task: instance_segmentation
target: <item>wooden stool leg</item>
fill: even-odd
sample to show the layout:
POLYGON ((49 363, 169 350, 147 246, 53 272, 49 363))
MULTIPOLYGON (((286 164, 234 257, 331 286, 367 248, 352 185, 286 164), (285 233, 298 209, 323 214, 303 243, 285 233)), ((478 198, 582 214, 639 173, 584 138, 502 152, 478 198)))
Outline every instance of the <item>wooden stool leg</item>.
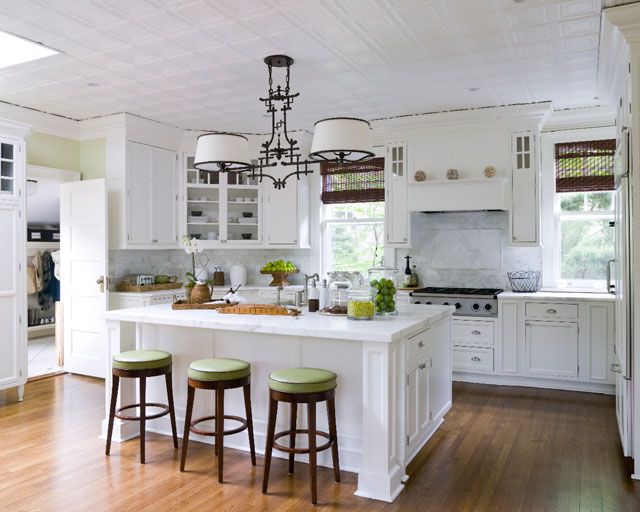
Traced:
POLYGON ((335 482, 341 482, 339 462, 338 443, 335 408, 335 398, 331 398, 327 400, 327 414, 329 426, 329 432, 332 443, 332 456, 334 476, 335 482))
POLYGON ((119 384, 119 377, 113 374, 112 379, 112 385, 110 407, 107 438, 106 445, 105 454, 108 455, 110 454, 110 449, 112 438, 112 434, 114 422, 117 399, 119 384))
POLYGON ((311 399, 308 404, 308 429, 309 461, 309 469, 311 493, 311 501, 315 506, 317 503, 317 460, 316 439, 316 403, 315 399, 311 399))
POLYGON ((146 423, 146 377, 140 377, 139 389, 140 401, 140 461, 143 465, 145 462, 145 445, 146 423))
POLYGON ((254 438, 253 425, 252 413, 251 398, 251 385, 247 384, 243 389, 245 407, 245 411, 248 430, 248 436, 249 440, 251 457, 252 465, 256 467, 256 459, 254 438))
POLYGON ((268 486, 270 467, 271 462, 275 431, 277 412, 278 402, 270 396, 268 422, 267 437, 265 451, 265 462, 263 480, 262 493, 266 495, 268 486))
MULTIPOLYGON (((292 431, 290 435, 289 444, 290 448, 295 448, 296 442, 296 435, 294 431, 297 426, 297 403, 293 402, 292 401, 291 405, 290 430, 292 431)), ((290 452, 289 457, 289 466, 288 470, 289 474, 294 474, 294 462, 295 454, 290 452)))
MULTIPOLYGON (((217 390, 214 390, 214 413, 216 420, 215 419, 216 430, 217 428, 218 406, 218 403, 217 398, 218 394, 217 390)), ((217 457, 219 453, 219 446, 218 441, 216 436, 214 439, 214 453, 217 457)))
POLYGON ((193 408, 194 402, 195 388, 188 386, 188 391, 186 412, 182 445, 182 451, 181 458, 180 471, 184 471, 186 462, 187 448, 189 439, 190 429, 190 425, 192 418, 193 408))
POLYGON ((216 438, 215 442, 218 447, 218 481, 223 484, 223 450, 224 428, 224 385, 221 381, 217 386, 216 395, 216 438))
POLYGON ((165 374, 165 378, 169 409, 171 425, 174 445, 175 448, 178 448, 178 442, 176 421, 174 403, 172 384, 172 373, 170 372, 165 374))

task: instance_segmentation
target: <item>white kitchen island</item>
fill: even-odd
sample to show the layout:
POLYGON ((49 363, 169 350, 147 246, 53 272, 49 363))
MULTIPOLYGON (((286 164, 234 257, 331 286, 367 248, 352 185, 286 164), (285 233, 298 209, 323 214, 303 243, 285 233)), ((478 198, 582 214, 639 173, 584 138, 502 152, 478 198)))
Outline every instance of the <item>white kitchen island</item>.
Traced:
MULTIPOLYGON (((275 369, 291 367, 316 367, 331 370, 337 374, 336 407, 341 469, 358 473, 357 495, 390 502, 401 492, 407 479, 406 466, 441 424, 451 405, 451 306, 408 306, 396 317, 362 322, 304 312, 300 317, 223 315, 211 310, 172 310, 169 304, 107 312, 107 360, 109 365, 114 354, 131 349, 160 349, 173 353, 173 382, 179 434, 183 431, 187 389, 187 367, 192 360, 213 357, 240 358, 252 364, 252 398, 256 451, 264 454, 268 408, 268 374, 275 369)), ((115 420, 113 439, 117 442, 139 435, 138 422, 122 422, 115 420)), ((225 399, 225 414, 244 416, 241 390, 229 390, 225 399)), ((196 395, 194 417, 213 414, 213 393, 199 391, 196 395)), ((118 406, 137 402, 136 380, 122 378, 118 406)), ((167 402, 163 379, 148 379, 147 402, 167 402)), ((247 434, 243 432, 225 438, 225 447, 248 451, 247 434)), ((169 418, 165 417, 147 422, 149 431, 170 435, 169 418)), ((277 430, 286 430, 289 420, 289 406, 280 405, 277 430)), ((105 414, 102 429, 105 436, 108 413, 111 370, 106 371, 105 414)), ((318 406, 318 429, 326 430, 326 410, 318 406)), ((317 463, 331 468, 330 452, 320 452, 317 463)), ((299 425, 306 422, 306 407, 299 411, 299 425)), ((193 435, 194 440, 211 443, 213 438, 193 435)), ((287 456, 274 451, 274 456, 287 456)))

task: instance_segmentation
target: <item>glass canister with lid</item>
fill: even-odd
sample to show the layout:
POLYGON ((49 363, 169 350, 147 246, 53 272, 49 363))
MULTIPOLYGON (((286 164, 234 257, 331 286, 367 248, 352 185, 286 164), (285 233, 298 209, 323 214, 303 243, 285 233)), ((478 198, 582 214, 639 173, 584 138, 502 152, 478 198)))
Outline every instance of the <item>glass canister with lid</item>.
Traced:
POLYGON ((348 308, 347 317, 352 320, 373 320, 375 315, 375 307, 370 288, 353 288, 348 293, 348 308))
POLYGON ((331 277, 328 288, 328 293, 326 309, 329 313, 346 315, 348 308, 349 292, 352 287, 352 282, 345 273, 339 272, 333 272, 330 277, 331 277))
POLYGON ((382 316, 397 315, 396 299, 397 289, 398 269, 385 267, 372 268, 368 271, 372 297, 374 302, 376 316, 382 316))

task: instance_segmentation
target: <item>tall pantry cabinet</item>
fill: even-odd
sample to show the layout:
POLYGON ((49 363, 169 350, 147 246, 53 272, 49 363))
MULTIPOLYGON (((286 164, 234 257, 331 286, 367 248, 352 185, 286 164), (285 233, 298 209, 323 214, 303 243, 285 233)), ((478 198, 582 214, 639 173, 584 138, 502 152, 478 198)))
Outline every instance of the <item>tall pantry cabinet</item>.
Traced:
POLYGON ((30 129, 26 126, 0 121, 0 232, 3 236, 3 247, 0 253, 0 324, 2 328, 0 339, 0 389, 18 387, 18 399, 22 401, 25 382, 27 378, 26 308, 25 274, 26 262, 25 173, 25 147, 24 138, 30 129))

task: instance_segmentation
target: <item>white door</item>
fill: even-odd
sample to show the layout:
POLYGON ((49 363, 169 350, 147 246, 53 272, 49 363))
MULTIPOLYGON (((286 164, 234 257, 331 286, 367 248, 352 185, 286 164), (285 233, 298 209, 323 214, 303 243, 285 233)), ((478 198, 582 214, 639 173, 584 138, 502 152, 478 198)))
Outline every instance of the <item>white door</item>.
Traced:
MULTIPOLYGON (((271 181, 267 179, 263 183, 265 202, 263 227, 264 225, 266 230, 266 244, 275 246, 282 245, 294 245, 298 243, 299 224, 298 219, 298 181, 292 178, 284 189, 276 190, 271 181)), ((285 167, 277 166, 267 172, 276 177, 282 177, 290 171, 285 167)))
POLYGON ((153 209, 154 233, 153 242, 165 245, 174 245, 178 242, 177 227, 177 203, 178 199, 177 168, 177 156, 175 152, 159 148, 153 148, 153 209))
POLYGON ((574 322, 535 321, 529 320, 526 324, 525 340, 526 348, 526 370, 528 374, 547 376, 577 378, 578 374, 578 324, 574 322))
POLYGON ((128 203, 127 214, 127 244, 133 244, 148 245, 153 243, 153 217, 152 213, 153 203, 153 147, 133 142, 127 142, 127 199, 128 203))
POLYGON ((65 368, 69 372, 105 378, 105 356, 106 348, 104 315, 107 309, 107 225, 106 187, 104 178, 93 180, 65 183, 61 185, 60 207, 61 241, 61 281, 64 316, 64 334, 65 368))

